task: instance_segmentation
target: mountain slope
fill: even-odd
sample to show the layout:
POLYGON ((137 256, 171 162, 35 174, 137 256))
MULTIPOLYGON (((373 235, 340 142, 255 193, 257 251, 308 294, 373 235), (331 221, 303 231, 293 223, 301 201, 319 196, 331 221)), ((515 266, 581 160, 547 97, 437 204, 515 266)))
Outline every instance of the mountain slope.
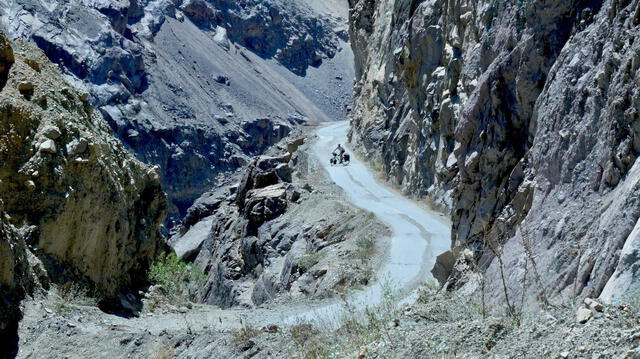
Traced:
POLYGON ((356 61, 357 78, 352 138, 370 156, 381 163, 389 180, 410 193, 428 197, 452 211, 454 226, 452 245, 475 249, 476 258, 487 271, 491 290, 502 293, 501 268, 508 274, 509 293, 521 293, 527 262, 530 270, 534 258, 541 280, 523 286, 532 296, 599 296, 609 280, 618 290, 605 292, 606 297, 619 296, 638 287, 633 261, 638 246, 634 236, 628 237, 640 215, 640 208, 636 198, 638 141, 639 76, 637 34, 639 1, 587 1, 539 2, 466 1, 352 0, 351 32, 356 61), (632 279, 627 285, 614 284, 619 278, 632 279), (619 256, 627 241, 623 259, 619 256))
POLYGON ((3 349, 8 348, 3 341, 13 339, 19 316, 18 303, 27 295, 33 296, 43 289, 48 290, 51 283, 81 283, 100 299, 112 299, 123 292, 141 287, 147 283, 146 272, 152 260, 167 247, 159 229, 167 213, 166 197, 160 185, 158 169, 143 164, 131 154, 112 136, 109 126, 100 113, 87 103, 87 94, 79 93, 64 81, 58 68, 49 62, 44 54, 32 45, 21 42, 12 45, 0 32, 0 60, 3 75, 8 80, 0 89, 0 214, 0 292, 2 311, 0 326, 3 349))
POLYGON ((261 152, 302 121, 324 121, 345 116, 345 105, 349 103, 352 73, 345 29, 346 13, 340 19, 335 12, 320 16, 303 3, 292 3, 275 0, 244 2, 242 6, 234 1, 218 0, 169 1, 165 0, 98 1, 78 0, 63 3, 34 0, 5 1, 0 1, 0 24, 12 38, 29 39, 43 49, 51 61, 60 65, 73 83, 91 94, 90 102, 100 109, 118 136, 142 161, 161 166, 161 178, 170 200, 172 217, 177 220, 198 196, 215 184, 217 175, 237 168, 248 160, 248 156, 261 152), (255 139, 255 128, 266 120, 271 130, 255 139))

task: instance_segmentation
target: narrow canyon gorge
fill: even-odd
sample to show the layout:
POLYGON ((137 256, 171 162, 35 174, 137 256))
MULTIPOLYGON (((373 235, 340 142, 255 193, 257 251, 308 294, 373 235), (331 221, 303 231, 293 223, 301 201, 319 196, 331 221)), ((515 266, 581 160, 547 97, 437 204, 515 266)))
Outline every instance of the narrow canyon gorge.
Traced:
POLYGON ((640 358, 640 166, 640 41, 640 0, 67 0, 0 0, 0 358, 640 358))

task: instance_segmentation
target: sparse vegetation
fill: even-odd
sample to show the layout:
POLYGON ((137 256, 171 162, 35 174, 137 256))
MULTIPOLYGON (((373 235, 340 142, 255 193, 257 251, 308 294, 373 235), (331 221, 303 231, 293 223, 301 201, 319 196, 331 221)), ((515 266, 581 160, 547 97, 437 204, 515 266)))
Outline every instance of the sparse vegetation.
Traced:
POLYGON ((315 359, 326 358, 329 352, 328 347, 323 341, 323 338, 320 331, 313 324, 305 323, 300 323, 291 327, 289 332, 300 353, 302 353, 304 359, 315 359))
POLYGON ((60 298, 60 302, 57 306, 62 312, 70 310, 69 305, 74 305, 93 306, 97 305, 97 301, 88 287, 78 282, 73 282, 69 281, 59 285, 56 287, 56 291, 60 298))
POLYGON ((149 279, 160 286, 163 292, 174 301, 187 300, 196 300, 199 298, 201 289, 206 281, 206 277, 200 269, 178 259, 174 252, 167 255, 161 254, 151 266, 148 275, 149 279))
POLYGON ((356 254, 356 258, 358 258, 363 264, 371 258, 375 253, 375 240, 373 236, 366 234, 368 235, 363 235, 359 237, 356 241, 357 248, 356 254))
POLYGON ((633 311, 640 315, 640 289, 637 290, 628 295, 624 299, 624 300, 630 307, 633 311))
POLYGON ((303 345, 313 337, 319 335, 320 331, 315 327, 311 324, 307 323, 300 323, 295 325, 290 328, 290 335, 293 340, 297 344, 301 346, 303 345))
POLYGON ((309 254, 303 256, 298 263, 299 268, 301 268, 304 274, 305 271, 306 272, 314 266, 319 263, 319 261, 323 258, 324 254, 320 252, 318 252, 309 254))
POLYGON ((260 334, 260 330, 246 323, 242 323, 242 327, 232 332, 232 341, 234 346, 242 350, 246 348, 251 346, 251 340, 260 334))
POLYGON ((434 295, 438 293, 439 289, 439 285, 433 280, 429 280, 422 285, 418 290, 418 294, 417 303, 428 303, 434 295))
POLYGON ((71 307, 62 303, 56 303, 53 308, 56 313, 60 315, 71 312, 71 307))
POLYGON ((353 357, 353 353, 359 353, 371 343, 378 340, 384 341, 386 345, 393 346, 395 342, 390 333, 390 328, 396 325, 399 314, 394 291, 388 286, 383 286, 384 301, 378 306, 359 309, 347 302, 345 311, 338 319, 324 323, 321 329, 313 324, 305 323, 297 324, 290 329, 290 335, 298 348, 301 357, 306 359, 339 358, 353 357))

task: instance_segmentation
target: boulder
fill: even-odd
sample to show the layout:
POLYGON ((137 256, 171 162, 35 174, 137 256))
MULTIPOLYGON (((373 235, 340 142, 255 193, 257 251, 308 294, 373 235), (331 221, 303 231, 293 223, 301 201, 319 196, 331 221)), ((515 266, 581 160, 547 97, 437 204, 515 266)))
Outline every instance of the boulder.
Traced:
POLYGON ((226 76, 222 75, 219 75, 214 78, 214 79, 217 83, 229 86, 231 85, 230 79, 226 76))
POLYGON ((600 303, 593 299, 589 298, 585 298, 584 300, 584 304, 590 309, 595 312, 603 312, 604 310, 604 306, 600 303))
POLYGON ((246 217, 254 224, 260 224, 266 221, 274 218, 283 213, 287 207, 287 198, 286 196, 287 190, 290 185, 287 183, 281 183, 269 186, 264 188, 256 189, 249 191, 247 195, 245 210, 244 212, 246 217))
POLYGON ((576 313, 576 321, 579 323, 583 324, 587 322, 592 318, 593 314, 593 313, 590 309, 584 308, 579 308, 576 313))
POLYGON ((82 138, 75 139, 66 145, 67 152, 69 156, 76 156, 82 154, 87 150, 88 146, 89 143, 87 139, 80 137, 82 138))
POLYGON ((34 93, 34 85, 32 82, 28 81, 21 81, 18 85, 18 91, 23 95, 25 99, 30 100, 31 100, 32 97, 34 93))
POLYGON ((436 262, 433 267, 431 271, 432 275, 441 285, 444 285, 448 279, 453 269, 456 262, 457 257, 459 254, 459 250, 451 250, 443 253, 436 258, 436 262))
POLYGON ((227 30, 224 28, 220 26, 218 26, 215 31, 215 34, 213 38, 214 42, 221 47, 227 50, 231 49, 230 48, 230 42, 227 34, 227 30))
POLYGON ((58 139, 61 135, 60 129, 56 126, 51 125, 45 126, 41 133, 46 137, 53 140, 58 139))
POLYGON ((287 143, 287 151, 292 154, 296 152, 299 148, 301 146, 305 143, 306 138, 299 138, 292 140, 287 143))
POLYGON ((41 143, 38 147, 39 151, 45 153, 54 154, 57 152, 57 148, 55 143, 53 140, 49 139, 41 143))
POLYGON ((200 250, 202 245, 210 233, 214 220, 214 216, 210 216, 194 224, 184 235, 180 236, 176 239, 172 239, 171 246, 175 251, 177 256, 185 261, 189 261, 197 256, 200 250))

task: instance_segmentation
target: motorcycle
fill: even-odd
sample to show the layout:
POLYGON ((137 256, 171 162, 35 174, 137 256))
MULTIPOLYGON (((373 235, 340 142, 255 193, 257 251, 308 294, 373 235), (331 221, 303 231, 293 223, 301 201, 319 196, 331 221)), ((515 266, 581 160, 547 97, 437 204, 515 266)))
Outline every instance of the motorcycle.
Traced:
POLYGON ((341 155, 338 153, 333 153, 333 157, 330 159, 330 163, 332 166, 336 166, 341 165, 346 166, 350 164, 350 155, 346 152, 341 155))

